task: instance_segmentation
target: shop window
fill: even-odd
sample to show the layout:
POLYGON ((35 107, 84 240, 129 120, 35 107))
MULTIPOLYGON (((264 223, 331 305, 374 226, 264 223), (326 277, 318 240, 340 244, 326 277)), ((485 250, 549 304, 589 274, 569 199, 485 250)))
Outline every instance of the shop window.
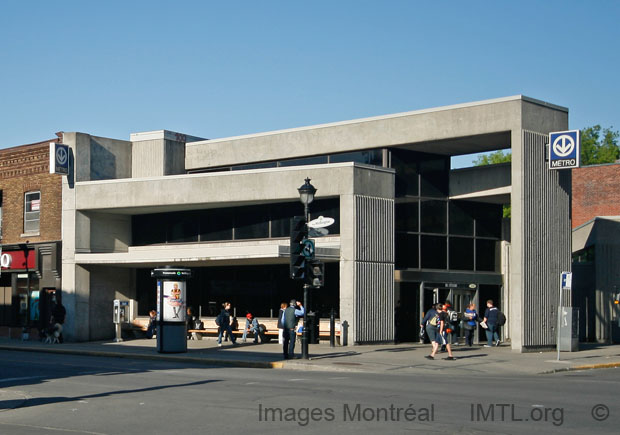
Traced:
POLYGON ((421 267, 425 269, 447 269, 447 242, 446 237, 436 236, 426 236, 424 235, 420 237, 421 247, 421 267))
POLYGON ((420 214, 421 216, 421 232, 426 233, 436 233, 445 234, 447 227, 447 202, 439 200, 422 200, 420 204, 421 210, 420 214))
POLYGON ((449 240, 449 268, 452 270, 474 270, 474 239, 472 238, 451 237, 449 240))
POLYGON ((38 233, 40 228, 40 217, 41 195, 39 190, 35 192, 29 192, 25 193, 25 200, 24 223, 24 233, 38 233))

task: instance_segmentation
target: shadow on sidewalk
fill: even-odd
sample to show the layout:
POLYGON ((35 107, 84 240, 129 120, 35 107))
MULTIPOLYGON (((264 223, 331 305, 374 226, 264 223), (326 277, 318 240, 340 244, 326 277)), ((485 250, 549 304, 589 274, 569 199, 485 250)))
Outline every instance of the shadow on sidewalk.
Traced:
POLYGON ((310 358, 314 360, 323 359, 337 358, 351 356, 360 355, 360 353, 354 351, 350 351, 348 352, 340 352, 324 354, 312 355, 310 358))

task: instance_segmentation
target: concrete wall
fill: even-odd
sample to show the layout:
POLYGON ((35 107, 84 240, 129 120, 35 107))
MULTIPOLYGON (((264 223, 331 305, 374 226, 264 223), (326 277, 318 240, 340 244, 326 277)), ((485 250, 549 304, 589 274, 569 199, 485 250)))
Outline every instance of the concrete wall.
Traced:
POLYGON ((504 163, 502 164, 490 165, 460 169, 450 171, 449 196, 454 196, 511 186, 511 167, 510 163, 504 163))

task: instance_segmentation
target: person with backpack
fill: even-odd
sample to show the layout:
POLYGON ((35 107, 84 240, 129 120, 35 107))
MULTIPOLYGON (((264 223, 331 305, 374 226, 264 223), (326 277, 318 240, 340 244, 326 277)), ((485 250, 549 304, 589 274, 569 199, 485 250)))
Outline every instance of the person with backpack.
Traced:
POLYGON ((440 345, 445 345, 448 353, 448 357, 443 359, 450 360, 456 360, 452 353, 451 345, 447 337, 447 330, 449 326, 449 317, 442 304, 438 304, 436 309, 437 309, 436 321, 439 325, 438 331, 436 339, 433 343, 433 348, 431 354, 426 356, 427 359, 434 360, 435 355, 440 345))
POLYGON ((217 326, 219 326, 218 340, 217 341, 219 347, 223 346, 222 345, 222 337, 225 331, 231 339, 233 345, 236 345, 236 338, 232 332, 231 324, 230 319, 230 315, 229 311, 231 307, 231 302, 225 302, 222 304, 223 308, 218 316, 217 316, 215 321, 217 326))
POLYGON ((431 344, 434 343, 438 330, 438 326, 436 317, 437 315, 436 306, 434 303, 425 314, 421 322, 420 327, 425 328, 426 332, 431 344), (430 321, 433 320, 433 323, 430 321))
POLYGON ((486 323, 487 327, 485 331, 486 333, 488 343, 483 347, 493 347, 493 345, 498 346, 500 345, 499 330, 499 315, 500 311, 493 304, 493 300, 488 300, 483 322, 486 323))
MULTIPOLYGON (((448 318, 447 323, 447 330, 446 330, 449 343, 454 346, 459 346, 458 337, 458 330, 459 316, 458 312, 453 310, 450 301, 446 301, 444 305, 445 310, 448 318)), ((442 347, 442 351, 444 350, 442 347)))

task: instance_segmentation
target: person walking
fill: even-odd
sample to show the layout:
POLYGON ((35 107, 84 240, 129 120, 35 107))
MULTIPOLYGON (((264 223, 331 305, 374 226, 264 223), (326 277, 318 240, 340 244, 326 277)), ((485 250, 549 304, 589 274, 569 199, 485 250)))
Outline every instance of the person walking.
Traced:
POLYGON ((445 310, 443 304, 437 304, 437 313, 439 328, 436 341, 433 344, 433 349, 431 354, 425 357, 429 359, 433 360, 438 349, 440 344, 445 345, 448 353, 448 357, 443 359, 450 360, 456 360, 452 353, 451 346, 447 336, 447 330, 449 326, 448 315, 445 310))
POLYGON ((466 345, 469 347, 473 347, 473 342, 474 334, 477 329, 477 323, 478 315, 475 309, 475 303, 469 303, 464 313, 463 325, 466 345))
POLYGON ((488 343, 483 347, 493 347, 493 345, 498 346, 500 345, 500 340, 498 332, 498 315, 499 311, 493 304, 493 300, 487 300, 487 308, 484 315, 484 322, 486 323, 487 327, 485 331, 486 333, 488 343))
POLYGON ((437 333, 438 329, 438 325, 436 321, 437 312, 436 309, 436 305, 432 304, 425 314, 421 322, 420 327, 425 329, 428 337, 431 344, 433 343, 437 333), (435 323, 431 324, 431 320, 435 319, 435 323))
POLYGON ((230 321, 230 315, 229 311, 231 307, 230 302, 225 302, 222 304, 223 308, 218 316, 216 320, 219 319, 219 323, 216 321, 219 327, 218 339, 217 342, 219 347, 223 346, 222 345, 222 337, 225 331, 230 338, 233 345, 236 345, 236 338, 232 332, 230 321))
POLYGON ((290 359, 294 358, 294 351, 296 336, 296 328, 299 317, 303 317, 305 313, 305 309, 299 300, 292 299, 290 302, 289 307, 285 309, 282 315, 283 335, 283 355, 284 359, 290 359))

